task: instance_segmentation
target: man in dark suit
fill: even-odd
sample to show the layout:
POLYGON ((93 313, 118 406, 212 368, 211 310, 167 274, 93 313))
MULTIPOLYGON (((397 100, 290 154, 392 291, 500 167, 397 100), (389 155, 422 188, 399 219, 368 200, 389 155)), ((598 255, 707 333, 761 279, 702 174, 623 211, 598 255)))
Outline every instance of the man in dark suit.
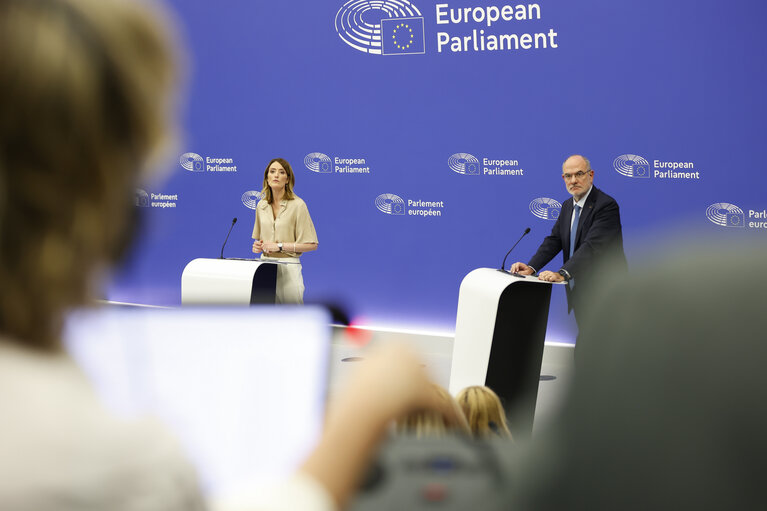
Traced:
POLYGON ((594 172, 586 158, 580 155, 572 155, 564 162, 562 175, 571 198, 565 201, 550 235, 545 238, 538 250, 528 263, 516 262, 511 267, 512 272, 527 275, 535 274, 562 250, 564 262, 557 272, 541 271, 537 276, 542 280, 553 282, 567 281, 568 310, 573 309, 578 322, 579 311, 584 300, 584 289, 588 289, 598 272, 599 263, 604 259, 617 260, 619 265, 625 266, 626 262, 623 246, 619 207, 613 198, 593 186, 594 172))

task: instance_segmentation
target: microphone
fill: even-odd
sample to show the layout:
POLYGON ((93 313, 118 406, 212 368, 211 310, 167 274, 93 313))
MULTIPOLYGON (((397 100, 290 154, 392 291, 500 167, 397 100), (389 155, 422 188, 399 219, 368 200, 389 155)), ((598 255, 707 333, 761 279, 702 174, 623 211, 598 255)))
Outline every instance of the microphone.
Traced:
POLYGON ((517 241, 506 254, 504 258, 502 264, 502 268, 499 270, 506 272, 505 267, 505 262, 508 256, 511 252, 524 237, 525 236, 532 230, 528 227, 517 241))
POLYGON ((221 250, 220 259, 224 259, 223 255, 225 246, 227 242, 233 228, 237 221, 237 220, 236 216, 232 221, 229 231, 223 244, 221 250))

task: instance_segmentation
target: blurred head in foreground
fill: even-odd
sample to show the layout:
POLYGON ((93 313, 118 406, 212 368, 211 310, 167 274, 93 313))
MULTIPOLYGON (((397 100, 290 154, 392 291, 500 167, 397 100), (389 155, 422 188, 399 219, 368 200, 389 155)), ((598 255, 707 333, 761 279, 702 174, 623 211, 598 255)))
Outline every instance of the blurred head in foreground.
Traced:
POLYGON ((127 247, 132 229, 138 180, 162 149, 170 133, 170 97, 176 77, 167 26, 159 13, 138 0, 0 0, 0 400, 4 417, 0 449, 0 508, 19 510, 195 510, 204 506, 195 474, 174 440, 152 421, 120 421, 103 408, 84 374, 64 353, 59 340, 66 311, 91 301, 99 278, 127 247))
POLYGON ((64 311, 87 302, 96 277, 122 254, 129 240, 133 222, 135 189, 142 172, 149 168, 171 134, 169 97, 177 77, 167 29, 157 11, 147 9, 143 2, 122 0, 0 0, 0 197, 0 335, 11 341, 44 350, 59 350, 58 337, 64 311))
MULTIPOLYGON (((626 279, 606 273, 602 288, 593 292, 594 305, 580 335, 589 341, 583 344, 572 393, 556 428, 547 436, 539 437, 515 484, 524 491, 519 509, 754 509, 764 507, 763 466, 767 453, 767 387, 763 378, 767 361, 767 316, 764 312, 767 276, 763 269, 767 246, 753 246, 741 239, 736 248, 719 248, 716 242, 676 242, 684 251, 658 262, 649 259, 626 279)), ((667 247, 660 253, 669 254, 674 249, 667 247)))
POLYGON ((397 421, 396 429, 398 433, 412 434, 418 437, 438 437, 453 433, 465 434, 469 435, 471 431, 461 408, 447 390, 436 384, 431 384, 434 402, 439 405, 428 409, 417 410, 397 421))
POLYGON ((455 399, 463 411, 473 435, 479 437, 489 437, 495 435, 504 438, 511 438, 511 434, 507 426, 504 409, 499 398, 488 386, 472 386, 461 390, 455 399))

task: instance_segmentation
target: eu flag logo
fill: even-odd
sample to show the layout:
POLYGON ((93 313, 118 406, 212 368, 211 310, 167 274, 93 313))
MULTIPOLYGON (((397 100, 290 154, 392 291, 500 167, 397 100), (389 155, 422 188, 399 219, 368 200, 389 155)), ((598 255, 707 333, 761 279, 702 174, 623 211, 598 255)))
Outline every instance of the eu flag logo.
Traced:
POLYGON ((424 17, 410 17, 408 18, 389 18, 380 20, 381 27, 382 49, 382 54, 386 55, 405 54, 421 54, 425 53, 424 35, 424 17))
POLYGON ((633 176, 636 177, 649 178, 650 174, 648 169, 648 165, 634 163, 633 168, 633 176))
POLYGON ((745 217, 744 213, 740 213, 728 212, 726 215, 726 227, 744 227, 745 223, 745 217))

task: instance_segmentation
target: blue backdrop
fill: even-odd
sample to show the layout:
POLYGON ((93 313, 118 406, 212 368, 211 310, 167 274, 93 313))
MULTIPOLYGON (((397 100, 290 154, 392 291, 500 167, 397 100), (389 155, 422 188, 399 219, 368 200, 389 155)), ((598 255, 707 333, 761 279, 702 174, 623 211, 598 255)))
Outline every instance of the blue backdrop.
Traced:
MULTIPOLYGON (((562 160, 576 152, 591 158, 596 185, 619 200, 630 263, 652 242, 652 234, 676 224, 723 240, 766 237, 767 178, 763 169, 767 34, 763 28, 767 4, 755 1, 667 0, 543 0, 533 4, 468 1, 382 0, 226 1, 174 0, 190 56, 184 117, 185 139, 167 181, 136 192, 145 227, 132 259, 110 287, 110 300, 169 305, 180 304, 180 275, 186 263, 195 257, 216 257, 233 216, 239 218, 225 251, 229 257, 250 257, 253 208, 267 162, 276 155, 290 160, 296 175, 296 192, 307 202, 320 239, 319 250, 303 257, 307 301, 337 299, 372 326, 453 331, 460 280, 475 267, 500 267, 501 258, 526 227, 533 228, 509 259, 527 261, 553 225, 558 205, 568 197, 560 175, 562 160)), ((563 292, 557 290, 553 300, 548 340, 572 342, 575 328, 566 311, 563 292)))

